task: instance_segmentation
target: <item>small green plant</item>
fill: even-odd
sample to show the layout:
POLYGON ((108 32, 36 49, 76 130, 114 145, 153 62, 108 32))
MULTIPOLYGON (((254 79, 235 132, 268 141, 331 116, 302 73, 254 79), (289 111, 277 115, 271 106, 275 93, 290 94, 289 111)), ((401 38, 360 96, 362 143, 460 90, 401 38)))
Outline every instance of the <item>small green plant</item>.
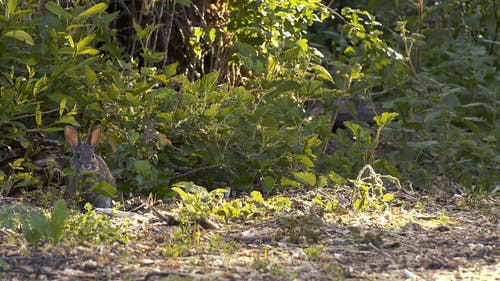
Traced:
POLYGON ((322 245, 312 245, 312 246, 304 248, 304 252, 310 257, 314 259, 319 259, 321 255, 321 254, 325 249, 326 247, 322 245))
POLYGON ((186 226, 172 228, 171 237, 170 242, 166 244, 163 254, 166 257, 185 257, 190 255, 196 248, 199 244, 199 239, 196 239, 195 236, 199 236, 199 230, 193 230, 193 228, 189 228, 186 226))
POLYGON ((339 280, 340 281, 345 279, 344 274, 344 269, 342 265, 334 264, 329 264, 326 268, 326 272, 329 273, 330 280, 335 281, 339 280))
POLYGON ((313 202, 322 207, 324 211, 329 212, 333 212, 339 209, 339 203, 338 199, 331 195, 324 196, 320 194, 318 194, 313 200, 313 202))
MULTIPOLYGON (((385 112, 373 118, 376 124, 377 129, 373 137, 371 130, 353 122, 347 121, 343 123, 349 131, 350 135, 341 129, 334 137, 344 149, 336 151, 333 158, 338 161, 332 164, 336 172, 341 174, 354 176, 363 166, 368 164, 378 168, 384 169, 390 175, 397 177, 399 176, 398 171, 384 159, 378 159, 376 153, 380 143, 383 129, 399 115, 394 112, 385 112)), ((341 180, 339 181, 340 176, 335 173, 329 176, 334 182, 343 183, 341 180)))
POLYGON ((317 215, 312 214, 310 215, 295 217, 288 216, 280 219, 280 223, 285 229, 285 233, 289 238, 291 243, 299 243, 305 240, 306 241, 316 242, 320 239, 321 235, 320 229, 323 224, 322 218, 317 215))
POLYGON ((388 182, 393 184, 400 188, 400 183, 398 179, 390 175, 382 175, 375 172, 372 166, 366 164, 359 172, 357 178, 353 180, 349 180, 353 185, 353 193, 352 197, 354 209, 363 211, 372 210, 386 210, 389 206, 389 202, 393 200, 394 196, 392 193, 386 192, 386 186, 388 182))
POLYGON ((225 254, 227 259, 229 259, 229 254, 233 252, 237 249, 236 247, 236 243, 234 240, 226 241, 225 236, 221 236, 220 234, 215 233, 210 235, 209 242, 209 249, 208 249, 211 254, 225 254))
POLYGON ((249 198, 245 200, 237 199, 224 203, 216 209, 216 213, 224 219, 235 218, 237 219, 242 218, 247 218, 256 215, 262 215, 271 212, 278 212, 284 209, 290 208, 291 202, 288 198, 280 196, 274 197, 267 200, 264 199, 259 191, 252 191, 249 198))
POLYGON ((36 249, 38 248, 39 244, 42 239, 50 239, 52 243, 57 244, 61 240, 66 224, 66 220, 68 216, 68 210, 64 201, 65 200, 59 199, 55 204, 52 212, 49 217, 41 213, 35 213, 30 216, 29 221, 22 226, 24 238, 36 249))
POLYGON ((200 244, 201 232, 199 226, 200 221, 209 219, 214 213, 214 211, 220 203, 226 190, 224 189, 217 189, 209 192, 203 187, 190 182, 179 182, 173 185, 172 190, 178 194, 181 199, 178 203, 178 215, 181 227, 172 232, 174 241, 171 245, 167 245, 164 254, 167 256, 184 256, 190 253, 191 249, 200 244))
POLYGON ((179 182, 173 185, 172 190, 176 192, 181 198, 178 209, 179 211, 179 221, 184 225, 192 225, 195 227, 200 219, 207 219, 212 215, 214 211, 221 202, 224 194, 228 191, 224 189, 216 189, 210 192, 209 192, 203 187, 190 182, 179 182))
POLYGON ((8 165, 10 172, 6 173, 0 169, 0 195, 6 196, 17 187, 38 186, 42 186, 42 181, 39 179, 33 176, 32 171, 34 166, 30 163, 24 158, 19 158, 7 164, 8 165))
POLYGON ((85 213, 75 213, 70 216, 68 220, 65 232, 65 239, 73 243, 79 243, 86 242, 94 244, 105 243, 111 243, 118 240, 121 241, 128 241, 128 237, 126 233, 126 225, 118 225, 113 222, 111 216, 96 213, 89 202, 84 205, 85 213))

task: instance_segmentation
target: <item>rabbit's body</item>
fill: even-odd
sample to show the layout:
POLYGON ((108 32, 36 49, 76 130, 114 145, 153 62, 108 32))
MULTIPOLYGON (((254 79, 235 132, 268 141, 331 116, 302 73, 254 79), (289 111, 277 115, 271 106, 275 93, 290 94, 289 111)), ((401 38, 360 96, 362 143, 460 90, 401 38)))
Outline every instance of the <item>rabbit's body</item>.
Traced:
POLYGON ((89 190, 94 182, 100 182, 104 181, 111 185, 116 186, 116 182, 107 165, 101 156, 95 154, 94 150, 97 145, 102 133, 102 128, 99 124, 92 132, 85 143, 81 142, 78 132, 74 127, 68 126, 64 129, 65 138, 72 148, 73 155, 70 160, 70 166, 77 174, 78 182, 73 175, 69 177, 67 183, 70 189, 74 192, 77 188, 77 182, 82 184, 81 188, 84 193, 84 202, 90 202, 94 207, 103 208, 112 207, 112 199, 109 197, 104 195, 91 192, 89 190))

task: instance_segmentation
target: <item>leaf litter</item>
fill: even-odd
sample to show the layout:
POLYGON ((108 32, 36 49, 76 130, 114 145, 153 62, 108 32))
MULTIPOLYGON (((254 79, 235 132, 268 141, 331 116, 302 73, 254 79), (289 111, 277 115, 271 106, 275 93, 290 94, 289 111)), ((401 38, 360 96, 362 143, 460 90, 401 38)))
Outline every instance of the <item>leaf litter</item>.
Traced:
POLYGON ((429 196, 401 193, 402 205, 384 211, 360 212, 349 209, 343 199, 336 210, 329 212, 312 201, 319 191, 303 190, 281 194, 292 201, 292 207, 287 210, 238 220, 219 221, 215 219, 200 229, 197 243, 193 237, 183 238, 176 234, 181 229, 172 212, 172 206, 159 205, 122 216, 113 216, 112 221, 127 232, 128 240, 97 244, 85 243, 76 246, 68 240, 56 245, 44 244, 35 252, 24 239, 21 231, 16 232, 4 227, 0 230, 0 276, 5 280, 497 280, 500 275, 499 254, 499 206, 497 197, 470 200, 461 196, 445 197, 434 199, 429 196))

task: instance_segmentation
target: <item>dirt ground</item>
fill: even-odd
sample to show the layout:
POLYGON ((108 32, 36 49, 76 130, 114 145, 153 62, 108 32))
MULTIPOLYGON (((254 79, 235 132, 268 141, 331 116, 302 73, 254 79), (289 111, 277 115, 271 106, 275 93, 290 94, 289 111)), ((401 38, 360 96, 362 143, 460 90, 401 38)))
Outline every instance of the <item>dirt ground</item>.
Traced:
POLYGON ((69 247, 70 243, 62 243, 56 246, 42 245, 38 251, 33 251, 23 238, 22 231, 16 233, 4 227, 0 232, 0 277, 4 280, 500 280, 499 247, 499 198, 470 199, 459 196, 436 199, 414 193, 399 194, 404 203, 383 212, 359 212, 341 208, 334 212, 326 212, 312 202, 318 191, 304 191, 282 195, 292 200, 292 208, 285 212, 279 212, 233 222, 213 221, 208 229, 201 229, 199 243, 185 244, 183 249, 174 238, 177 227, 164 218, 168 208, 156 207, 154 211, 144 210, 128 217, 114 217, 115 222, 122 225, 125 219, 130 238, 126 241, 117 241, 96 246, 83 244, 69 247), (184 251, 182 255, 172 254, 180 249, 184 251))

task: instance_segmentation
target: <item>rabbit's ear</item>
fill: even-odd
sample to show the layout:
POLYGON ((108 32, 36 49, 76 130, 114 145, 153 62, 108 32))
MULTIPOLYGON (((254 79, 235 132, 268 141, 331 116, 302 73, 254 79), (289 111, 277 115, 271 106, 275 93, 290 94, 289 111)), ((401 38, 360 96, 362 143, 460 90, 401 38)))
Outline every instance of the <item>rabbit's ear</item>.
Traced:
POLYGON ((89 136, 87 142, 89 144, 93 147, 95 148, 97 145, 101 136, 102 132, 102 126, 100 125, 98 125, 92 132, 89 136))
POLYGON ((80 144, 80 140, 78 132, 74 127, 71 126, 67 126, 64 128, 64 132, 65 138, 70 145, 71 147, 75 147, 79 145, 80 144))

